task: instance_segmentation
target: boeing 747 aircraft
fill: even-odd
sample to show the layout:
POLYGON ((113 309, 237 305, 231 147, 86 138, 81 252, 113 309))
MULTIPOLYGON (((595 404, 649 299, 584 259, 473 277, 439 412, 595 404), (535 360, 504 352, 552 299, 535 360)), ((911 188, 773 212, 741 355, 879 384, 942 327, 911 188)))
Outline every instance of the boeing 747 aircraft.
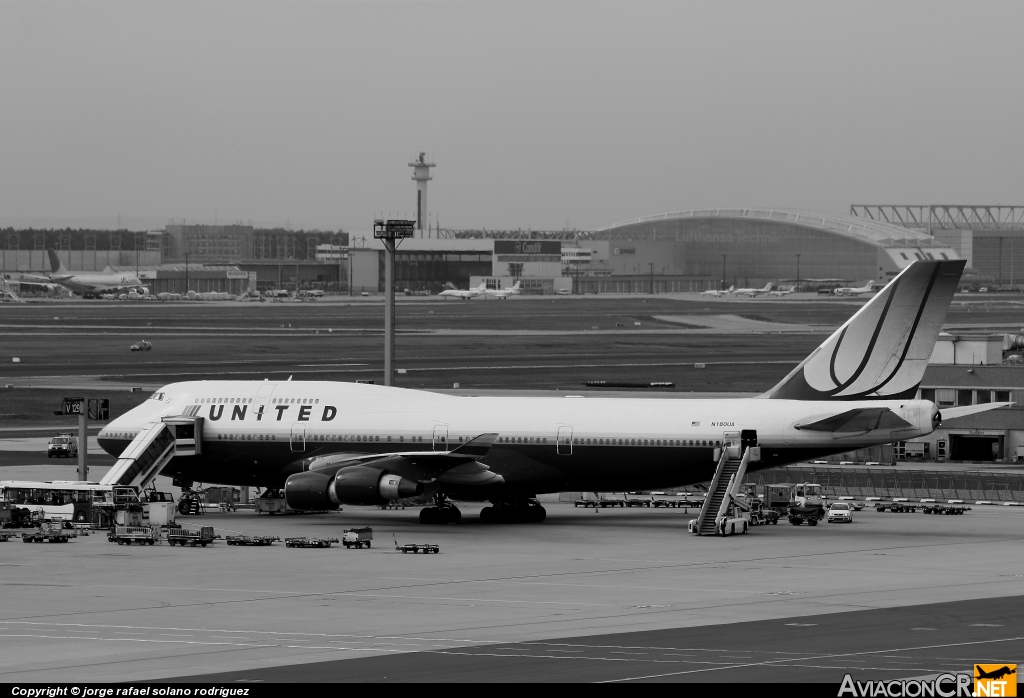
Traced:
MULTIPOLYGON (((135 274, 120 272, 116 273, 107 269, 101 272, 70 271, 66 269, 54 250, 47 249, 52 272, 46 277, 36 277, 62 286, 73 292, 86 296, 93 296, 104 293, 122 290, 133 290, 140 295, 148 295, 149 291, 135 274)), ((22 276, 28 278, 28 274, 22 276)))
MULTIPOLYGON (((160 430, 163 418, 195 419, 196 455, 175 456, 163 468, 163 475, 202 482, 284 488, 288 504, 296 509, 325 510, 348 504, 376 504, 416 495, 434 495, 437 506, 423 509, 424 522, 458 521, 462 516, 447 497, 492 502, 481 514, 485 520, 540 521, 545 512, 533 498, 538 494, 565 491, 649 491, 710 480, 716 470, 716 452, 726 442, 760 445, 760 462, 750 462, 750 472, 925 435, 942 422, 935 403, 914 399, 965 262, 927 260, 911 264, 773 388, 757 398, 652 400, 596 397, 468 397, 373 385, 320 381, 199 381, 170 384, 99 432, 99 445, 117 457, 135 440, 133 451, 142 452, 147 430, 160 430)), ((962 415, 1007 404, 992 404, 946 410, 962 415)))

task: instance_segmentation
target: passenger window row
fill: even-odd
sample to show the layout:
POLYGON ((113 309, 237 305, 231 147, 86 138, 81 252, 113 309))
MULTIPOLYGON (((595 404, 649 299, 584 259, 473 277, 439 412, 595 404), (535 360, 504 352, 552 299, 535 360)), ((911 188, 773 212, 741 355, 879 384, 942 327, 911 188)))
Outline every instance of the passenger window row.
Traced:
POLYGON ((251 398, 195 398, 195 404, 247 404, 252 403, 253 399, 251 398))

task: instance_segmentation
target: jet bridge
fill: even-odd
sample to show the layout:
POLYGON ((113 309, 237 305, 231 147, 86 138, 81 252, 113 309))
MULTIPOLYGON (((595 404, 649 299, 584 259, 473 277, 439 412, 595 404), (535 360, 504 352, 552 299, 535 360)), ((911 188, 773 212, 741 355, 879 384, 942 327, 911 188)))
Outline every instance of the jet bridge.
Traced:
POLYGON ((164 417, 161 421, 151 423, 146 429, 142 430, 122 453, 114 465, 102 479, 101 484, 108 485, 131 486, 141 489, 145 488, 174 457, 201 455, 203 417, 164 417))

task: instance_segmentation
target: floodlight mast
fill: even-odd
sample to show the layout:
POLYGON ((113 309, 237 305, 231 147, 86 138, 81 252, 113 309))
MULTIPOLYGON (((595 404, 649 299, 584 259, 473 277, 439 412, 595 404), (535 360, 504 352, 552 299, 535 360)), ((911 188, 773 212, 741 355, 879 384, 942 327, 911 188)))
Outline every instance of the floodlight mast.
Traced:
POLYGON ((397 246, 402 239, 413 236, 416 221, 390 219, 386 221, 382 219, 375 219, 374 224, 374 237, 381 240, 386 248, 385 263, 385 371, 384 385, 389 386, 394 386, 395 326, 395 296, 394 257, 397 246))

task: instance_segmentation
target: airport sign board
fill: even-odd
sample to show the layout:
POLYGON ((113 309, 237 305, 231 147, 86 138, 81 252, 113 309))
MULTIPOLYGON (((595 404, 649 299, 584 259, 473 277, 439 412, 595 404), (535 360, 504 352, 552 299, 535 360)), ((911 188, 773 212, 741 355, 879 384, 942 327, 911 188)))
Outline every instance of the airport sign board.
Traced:
POLYGON ((63 407, 62 412, 66 415, 77 415, 83 413, 83 404, 85 401, 85 397, 64 397, 63 402, 63 407))
POLYGON ((386 221, 377 219, 374 224, 374 237, 380 239, 401 239, 413 237, 416 222, 412 220, 390 219, 386 221))
POLYGON ((562 245, 561 241, 540 240, 496 240, 494 243, 494 253, 504 255, 561 255, 562 249, 562 245))

